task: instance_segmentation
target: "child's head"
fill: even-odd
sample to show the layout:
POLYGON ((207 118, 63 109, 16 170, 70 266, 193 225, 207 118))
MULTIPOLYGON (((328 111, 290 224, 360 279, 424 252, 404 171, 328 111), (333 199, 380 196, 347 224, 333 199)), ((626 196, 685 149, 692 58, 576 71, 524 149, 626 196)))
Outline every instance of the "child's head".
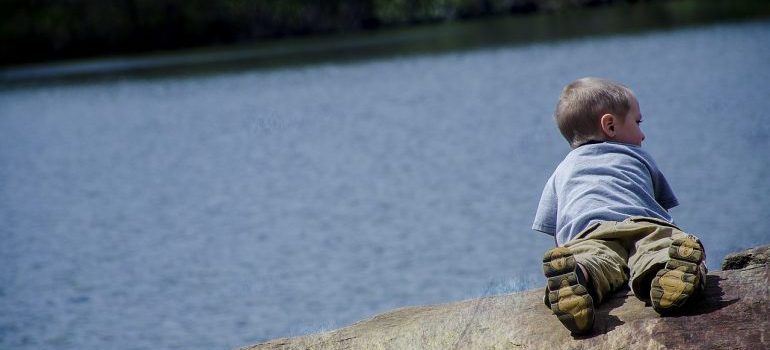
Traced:
POLYGON ((632 91, 625 86, 610 80, 590 77, 576 80, 566 86, 561 93, 555 113, 556 122, 562 134, 567 140, 573 149, 590 141, 602 141, 607 140, 640 145, 644 137, 638 125, 641 121, 638 103, 632 91))

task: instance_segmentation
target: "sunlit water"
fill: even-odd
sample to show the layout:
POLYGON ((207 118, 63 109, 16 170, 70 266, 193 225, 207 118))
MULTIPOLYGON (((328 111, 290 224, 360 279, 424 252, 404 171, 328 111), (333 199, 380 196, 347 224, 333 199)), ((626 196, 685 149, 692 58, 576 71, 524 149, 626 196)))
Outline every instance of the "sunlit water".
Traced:
POLYGON ((553 239, 529 229, 544 181, 568 150, 550 116, 562 85, 582 75, 604 76, 624 82, 637 92, 644 118, 645 146, 656 158, 683 204, 672 212, 680 226, 704 239, 712 270, 727 252, 769 242, 767 218, 770 207, 770 44, 770 21, 609 37, 342 64, 329 63, 282 70, 241 71, 207 76, 133 79, 0 90, 0 348, 136 349, 149 348, 215 349, 241 346, 275 337, 309 333, 342 326, 395 307, 445 302, 542 286, 539 259, 553 239))

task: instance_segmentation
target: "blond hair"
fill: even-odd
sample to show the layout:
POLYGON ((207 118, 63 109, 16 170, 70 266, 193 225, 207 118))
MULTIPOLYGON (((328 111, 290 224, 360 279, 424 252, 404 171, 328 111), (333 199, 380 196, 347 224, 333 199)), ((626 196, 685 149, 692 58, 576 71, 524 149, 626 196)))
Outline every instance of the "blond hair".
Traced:
POLYGON ((605 139, 601 132, 600 119, 602 115, 609 113, 623 119, 630 109, 633 98, 633 92, 627 87, 611 80, 589 77, 574 80, 562 90, 554 115, 559 129, 572 148, 576 148, 588 142, 605 139))

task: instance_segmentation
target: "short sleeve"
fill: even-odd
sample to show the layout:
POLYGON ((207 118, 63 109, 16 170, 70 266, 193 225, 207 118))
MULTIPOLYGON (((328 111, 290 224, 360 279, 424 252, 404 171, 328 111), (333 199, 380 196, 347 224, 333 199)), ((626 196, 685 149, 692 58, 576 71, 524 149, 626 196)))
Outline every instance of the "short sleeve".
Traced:
POLYGON ((535 219, 532 228, 534 230, 555 236, 557 223, 557 209, 558 203, 555 188, 554 177, 551 176, 544 187, 538 207, 535 215, 535 219))
POLYGON ((658 170, 653 178, 653 183, 655 194, 655 199, 663 208, 667 210, 677 206, 679 202, 672 189, 665 177, 659 170, 658 170))
POLYGON ((652 182, 655 200, 660 206, 666 210, 673 208, 679 205, 679 202, 667 180, 655 161, 645 152, 639 151, 646 162, 649 170, 652 182))

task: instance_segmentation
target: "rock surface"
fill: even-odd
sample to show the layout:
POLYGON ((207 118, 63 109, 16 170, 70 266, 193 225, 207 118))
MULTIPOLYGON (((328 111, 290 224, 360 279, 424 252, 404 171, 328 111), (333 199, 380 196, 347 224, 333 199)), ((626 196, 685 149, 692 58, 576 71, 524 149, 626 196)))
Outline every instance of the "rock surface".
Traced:
POLYGON ((542 303, 543 289, 493 296, 441 305, 402 308, 384 313, 344 328, 324 333, 278 339, 246 347, 241 350, 292 349, 668 349, 770 349, 770 267, 768 263, 770 245, 766 245, 728 256, 723 264, 724 270, 709 273, 705 292, 691 301, 676 315, 661 317, 653 309, 637 299, 627 290, 618 292, 598 308, 594 332, 587 336, 574 338, 542 303))

